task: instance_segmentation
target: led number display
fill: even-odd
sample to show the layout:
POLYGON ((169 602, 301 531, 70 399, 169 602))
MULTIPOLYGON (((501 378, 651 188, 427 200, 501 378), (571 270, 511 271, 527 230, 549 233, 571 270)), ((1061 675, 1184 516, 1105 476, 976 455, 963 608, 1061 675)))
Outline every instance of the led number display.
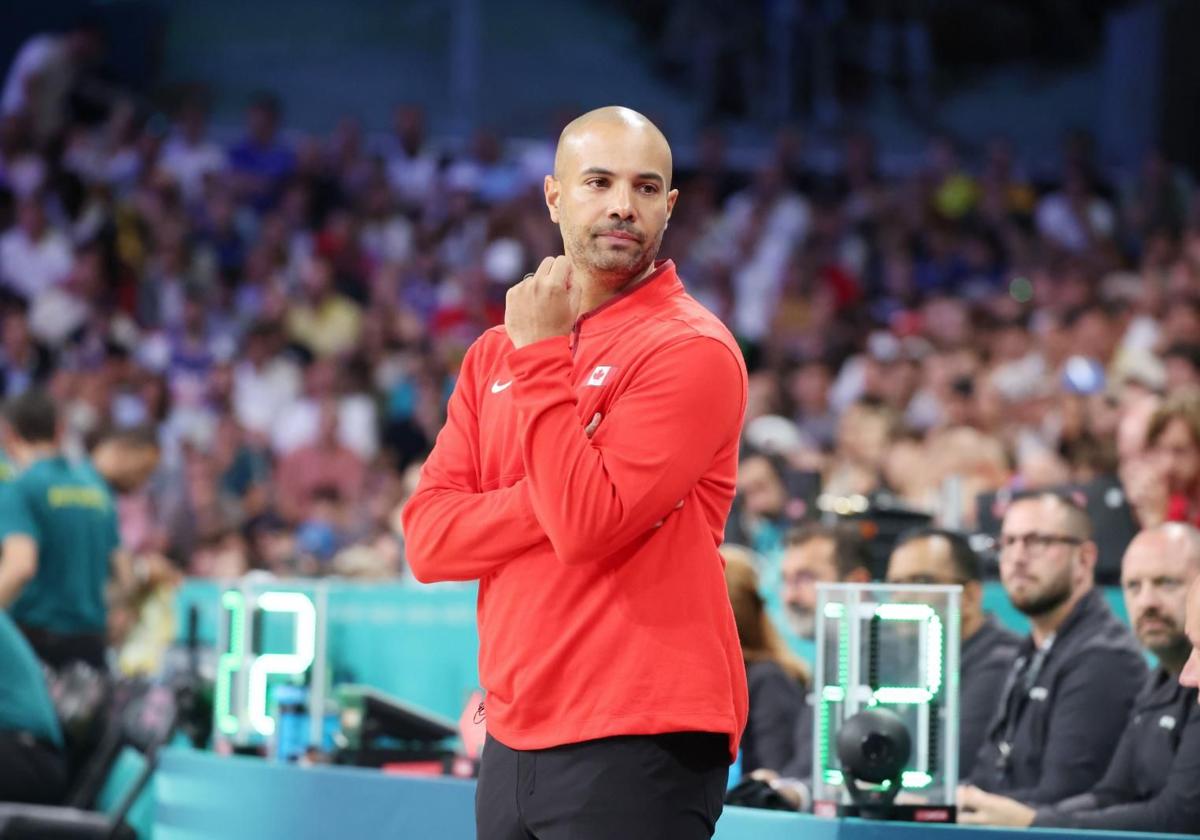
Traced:
POLYGON ((865 708, 884 706, 901 716, 913 739, 913 757, 900 778, 901 787, 939 798, 957 782, 958 587, 893 586, 870 584, 821 586, 814 743, 818 798, 834 802, 841 799, 844 779, 833 745, 843 721, 865 708))
POLYGON ((227 589, 220 597, 219 637, 222 644, 218 658, 214 695, 214 718, 217 731, 224 736, 241 740, 254 736, 271 737, 276 730, 271 705, 271 691, 280 682, 307 682, 322 644, 317 604, 304 592, 271 590, 255 592, 244 589, 227 589), (273 648, 282 647, 286 650, 268 650, 264 640, 267 625, 277 629, 285 626, 290 631, 273 640, 273 648))

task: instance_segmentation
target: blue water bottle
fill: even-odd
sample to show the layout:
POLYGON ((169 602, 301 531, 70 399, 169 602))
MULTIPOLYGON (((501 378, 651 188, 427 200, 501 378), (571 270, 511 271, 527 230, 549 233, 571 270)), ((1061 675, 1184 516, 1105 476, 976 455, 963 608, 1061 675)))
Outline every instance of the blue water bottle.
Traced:
POLYGON ((278 761, 293 762, 305 754, 308 748, 309 725, 306 687, 299 685, 281 685, 276 688, 275 693, 276 708, 275 757, 278 761))

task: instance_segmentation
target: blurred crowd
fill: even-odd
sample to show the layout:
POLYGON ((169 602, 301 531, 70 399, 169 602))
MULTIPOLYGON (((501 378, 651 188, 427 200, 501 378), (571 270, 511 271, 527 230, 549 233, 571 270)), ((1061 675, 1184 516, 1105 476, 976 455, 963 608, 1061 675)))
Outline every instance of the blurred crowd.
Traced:
MULTIPOLYGON (((284 106, 267 93, 255 98, 227 143, 213 139, 203 95, 183 95, 168 113, 116 96, 82 109, 72 86, 100 45, 83 30, 29 40, 8 71, 0 127, 0 398, 43 386, 58 400, 75 452, 111 429, 152 427, 160 444, 160 464, 147 487, 120 500, 123 547, 193 576, 227 576, 258 567, 274 572, 389 577, 403 572, 403 547, 391 522, 440 426, 458 363, 471 340, 502 319, 505 289, 562 246, 542 204, 541 178, 552 169, 555 136, 506 142, 484 131, 462 144, 431 139, 419 108, 396 106, 390 136, 372 137, 350 116, 322 135, 288 130, 284 106)), ((1097 164, 1085 135, 1070 135, 1054 179, 1032 178, 1003 137, 968 157, 948 137, 931 137, 923 165, 914 171, 884 172, 869 134, 848 133, 835 168, 815 168, 801 132, 786 128, 750 171, 728 165, 720 130, 704 131, 674 174, 681 196, 663 247, 693 294, 725 319, 742 343, 752 372, 746 451, 817 477, 826 495, 867 497, 881 490, 953 527, 973 527, 977 493, 1119 475, 1142 523, 1200 517, 1200 428, 1193 389, 1200 383, 1200 220, 1190 176, 1152 151, 1138 171, 1110 173, 1097 164)), ((787 483, 748 463, 737 515, 748 532, 791 515, 787 483)))

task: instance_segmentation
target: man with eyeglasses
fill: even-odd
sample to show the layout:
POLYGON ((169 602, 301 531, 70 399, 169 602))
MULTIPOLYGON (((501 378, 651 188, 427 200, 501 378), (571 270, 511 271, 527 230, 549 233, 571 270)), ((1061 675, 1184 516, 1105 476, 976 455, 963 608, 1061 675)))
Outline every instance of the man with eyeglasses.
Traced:
POLYGON ((1141 643, 1159 662, 1139 695, 1110 765, 1102 780, 1092 790, 1050 806, 1032 807, 1013 799, 966 787, 959 792, 960 823, 975 824, 1188 833, 1200 828, 1200 710, 1197 706, 1197 674, 1190 674, 1188 662, 1197 662, 1196 646, 1200 641, 1200 531, 1188 524, 1173 523, 1142 531, 1128 546, 1122 562, 1122 583, 1128 613, 1141 643), (1188 602, 1189 585, 1192 591, 1190 610, 1188 602))
POLYGON ((1030 618, 1031 630, 1006 678, 996 712, 968 779, 977 787, 1031 804, 1054 803, 1091 789, 1107 768, 1136 696, 1147 675, 1147 667, 1133 634, 1111 611, 1093 580, 1097 553, 1087 512, 1068 498, 1052 493, 1037 493, 1012 502, 1003 520, 1000 537, 1000 572, 1003 585, 1014 606, 1030 618))
POLYGON ((886 581, 893 584, 961 585, 960 614, 961 639, 959 707, 959 767, 968 772, 982 744, 995 709, 995 705, 1020 643, 1020 638, 983 611, 982 573, 978 556, 960 533, 936 528, 922 528, 903 535, 894 548, 888 562, 886 581))

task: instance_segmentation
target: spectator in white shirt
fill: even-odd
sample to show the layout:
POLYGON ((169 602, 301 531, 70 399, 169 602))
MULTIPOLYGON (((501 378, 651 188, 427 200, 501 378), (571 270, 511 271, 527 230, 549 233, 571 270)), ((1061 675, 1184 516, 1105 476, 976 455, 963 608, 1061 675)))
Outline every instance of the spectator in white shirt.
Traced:
POLYGON ((40 195, 34 194, 21 200, 18 206, 17 224, 0 236, 0 282, 31 302, 43 292, 64 281, 71 271, 73 260, 72 245, 66 235, 48 224, 40 195))
POLYGON ((223 171, 227 165, 226 155, 222 147, 207 138, 207 114, 200 102, 188 102, 180 111, 175 128, 165 145, 160 160, 160 166, 172 175, 179 184, 185 198, 189 202, 195 202, 202 197, 205 180, 210 175, 223 171))

